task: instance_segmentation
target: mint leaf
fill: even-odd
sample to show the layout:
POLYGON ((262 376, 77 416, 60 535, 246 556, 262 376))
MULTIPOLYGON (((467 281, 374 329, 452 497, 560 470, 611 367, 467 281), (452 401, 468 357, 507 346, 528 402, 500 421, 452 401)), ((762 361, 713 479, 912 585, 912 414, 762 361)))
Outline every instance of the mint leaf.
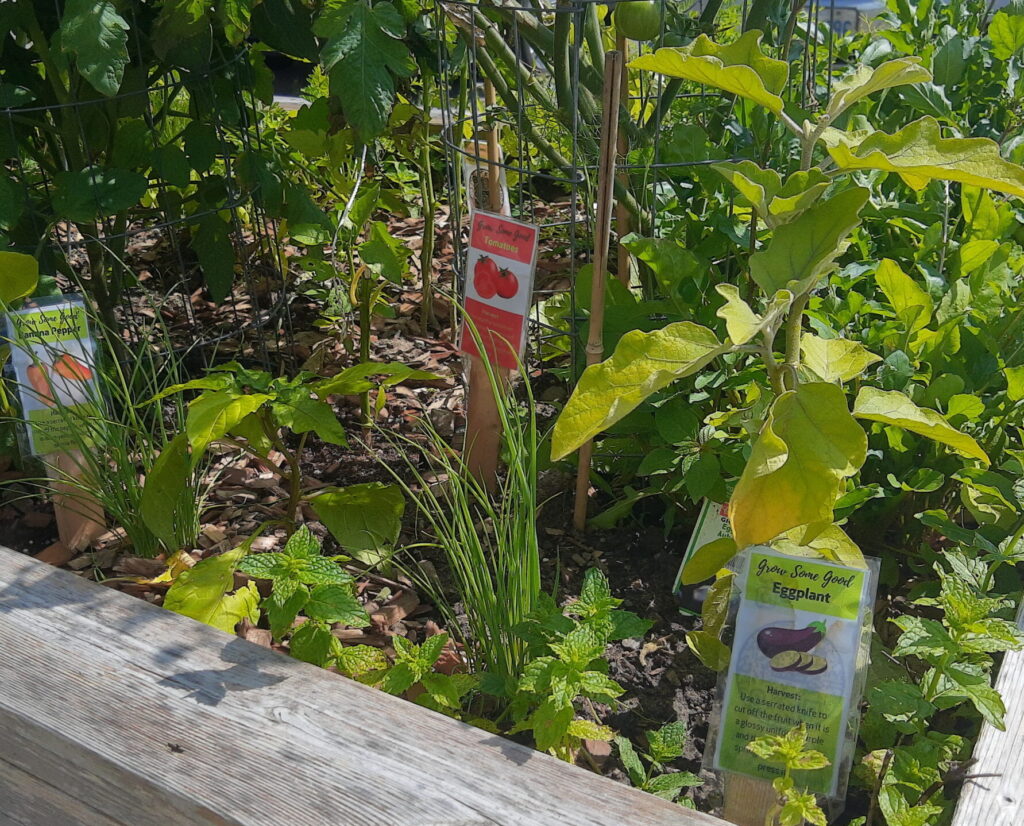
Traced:
POLYGON ((617 736, 614 740, 618 749, 619 757, 629 776, 631 784, 638 788, 643 787, 647 779, 645 769, 631 742, 623 736, 617 736))
POLYGON ((327 626, 315 621, 307 620, 292 636, 289 647, 292 656, 300 660, 324 667, 328 664, 331 654, 334 638, 327 626))
POLYGON ((342 623, 351 627, 365 627, 370 625, 370 619, 365 610, 348 587, 336 584, 322 584, 312 589, 305 607, 307 617, 329 623, 342 623))
POLYGON ((277 581, 270 596, 263 601, 262 608, 267 617, 271 632, 275 640, 280 640, 291 628, 298 614, 305 606, 309 596, 309 591, 305 586, 299 585, 291 579, 277 581))

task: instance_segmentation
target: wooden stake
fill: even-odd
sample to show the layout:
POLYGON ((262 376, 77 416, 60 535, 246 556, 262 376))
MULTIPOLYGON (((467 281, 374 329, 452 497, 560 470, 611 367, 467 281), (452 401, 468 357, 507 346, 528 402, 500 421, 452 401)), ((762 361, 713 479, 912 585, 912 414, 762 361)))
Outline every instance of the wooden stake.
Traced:
MULTIPOLYGON (((630 252, 621 244, 621 239, 631 231, 631 222, 629 210, 617 199, 615 223, 618 241, 617 248, 617 277, 625 286, 629 286, 630 274, 630 252)), ((625 58, 629 43, 624 35, 618 34, 616 40, 616 49, 623 54, 621 73, 620 102, 629 109, 629 90, 628 71, 625 58)), ((628 158, 629 145, 628 136, 625 131, 620 131, 617 143, 618 155, 624 160, 628 158)), ((629 173, 622 169, 617 176, 624 191, 629 188, 629 173)))
POLYGON ((777 794, 769 782, 736 774, 728 773, 725 780, 723 818, 738 826, 764 826, 769 810, 776 804, 777 794))
MULTIPOLYGON (((496 399, 489 380, 486 367, 479 356, 470 356, 466 399, 467 421, 463 455, 468 470, 492 493, 497 486, 502 427, 496 399)), ((502 204, 500 154, 498 127, 495 123, 487 134, 488 191, 489 209, 496 214, 502 214, 502 204)), ((500 392, 505 392, 509 383, 509 369, 495 365, 491 366, 500 392)), ((496 99, 494 87, 490 80, 484 80, 485 105, 489 109, 495 105, 496 99)))
MULTIPOLYGON (((600 362, 603 355, 603 326, 606 274, 610 243, 611 219, 614 189, 619 106, 623 57, 623 51, 613 50, 605 54, 603 94, 603 106, 598 177, 597 207, 591 300, 591 310, 588 325, 587 366, 600 362)), ((589 490, 589 477, 593 448, 592 440, 580 448, 574 512, 574 527, 580 531, 585 530, 589 490)))
POLYGON ((81 478, 84 458, 79 450, 45 455, 44 460, 54 481, 55 494, 53 498, 54 511, 60 542, 68 551, 75 552, 84 549, 94 539, 106 531, 104 512, 101 503, 84 490, 75 486, 73 481, 81 478))

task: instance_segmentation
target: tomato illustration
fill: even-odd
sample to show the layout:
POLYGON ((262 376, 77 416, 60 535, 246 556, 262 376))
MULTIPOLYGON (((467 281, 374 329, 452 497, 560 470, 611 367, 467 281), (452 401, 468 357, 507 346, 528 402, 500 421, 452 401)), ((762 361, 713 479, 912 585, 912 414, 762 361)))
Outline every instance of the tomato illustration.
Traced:
POLYGON ((55 372, 65 379, 75 381, 87 381, 93 378, 93 374, 89 367, 79 361, 72 354, 63 354, 57 358, 53 365, 55 372))
POLYGON ((657 3, 652 0, 621 0, 616 6, 613 16, 613 21, 618 33, 630 39, 639 40, 651 40, 657 37, 661 29, 661 13, 657 3))
POLYGON ((509 269, 501 268, 496 283, 496 291, 499 296, 503 298, 512 298, 518 292, 519 286, 518 280, 514 273, 509 269))
POLYGON ((499 267, 489 256, 482 256, 474 266, 474 278, 473 283, 476 291, 483 299, 491 299, 497 291, 500 278, 499 267))

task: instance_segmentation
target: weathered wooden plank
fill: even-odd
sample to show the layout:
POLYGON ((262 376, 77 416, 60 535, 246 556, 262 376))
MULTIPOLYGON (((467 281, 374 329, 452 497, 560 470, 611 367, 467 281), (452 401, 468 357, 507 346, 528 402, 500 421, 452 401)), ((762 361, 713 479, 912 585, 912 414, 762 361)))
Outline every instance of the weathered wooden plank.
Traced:
MULTIPOLYGON (((963 786, 952 826, 1019 826, 1024 823, 1024 651, 1005 653, 996 681, 996 687, 1006 704, 1005 732, 984 723, 973 755, 976 761, 969 769, 969 776, 978 775, 977 779, 968 779, 963 786)), ((1016 617, 1018 626, 1024 630, 1024 604, 1016 617)))
POLYGON ((49 823, 149 826, 208 824, 450 826, 488 824, 536 824, 712 826, 723 821, 669 804, 480 730, 297 661, 0 548, 0 758, 0 824, 49 823))

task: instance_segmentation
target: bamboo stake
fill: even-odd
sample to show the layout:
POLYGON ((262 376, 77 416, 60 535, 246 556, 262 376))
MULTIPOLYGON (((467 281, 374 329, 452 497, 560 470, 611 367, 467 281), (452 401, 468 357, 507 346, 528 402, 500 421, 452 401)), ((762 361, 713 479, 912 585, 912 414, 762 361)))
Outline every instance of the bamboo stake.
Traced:
MULTIPOLYGON (((616 199, 615 220, 617 239, 617 278, 628 288, 630 277, 630 253, 620 242, 631 230, 630 212, 621 199, 616 199)), ((626 108, 628 118, 629 104, 629 82, 625 56, 627 55, 628 41, 624 35, 616 34, 616 49, 623 54, 621 73, 620 101, 626 108)), ((618 155, 624 160, 628 158, 629 146, 629 135, 624 131, 620 131, 617 143, 618 155)), ((617 176, 622 191, 629 191, 629 173, 622 169, 617 176)))
MULTIPOLYGON (((600 362, 603 354, 603 323, 606 275, 609 252, 614 189, 623 55, 622 51, 614 50, 605 54, 603 104, 598 181, 597 208, 591 298, 591 309, 588 326, 587 366, 600 362)), ((574 526, 579 531, 585 530, 589 489, 589 474, 593 450, 592 439, 580 448, 574 512, 574 526)))
MULTIPOLYGON (((492 493, 497 486, 502 427, 497 402, 491 386, 486 367, 481 357, 470 356, 466 403, 467 407, 467 423, 464 448, 464 460, 469 471, 492 493)), ((487 133, 488 190, 488 208, 495 214, 502 214, 501 169, 498 162, 500 152, 498 128, 496 122, 487 133)), ((509 383, 509 369, 496 365, 491 366, 500 392, 504 392, 509 383)), ((484 80, 485 105, 489 110, 496 105, 495 87, 490 80, 484 80)))

